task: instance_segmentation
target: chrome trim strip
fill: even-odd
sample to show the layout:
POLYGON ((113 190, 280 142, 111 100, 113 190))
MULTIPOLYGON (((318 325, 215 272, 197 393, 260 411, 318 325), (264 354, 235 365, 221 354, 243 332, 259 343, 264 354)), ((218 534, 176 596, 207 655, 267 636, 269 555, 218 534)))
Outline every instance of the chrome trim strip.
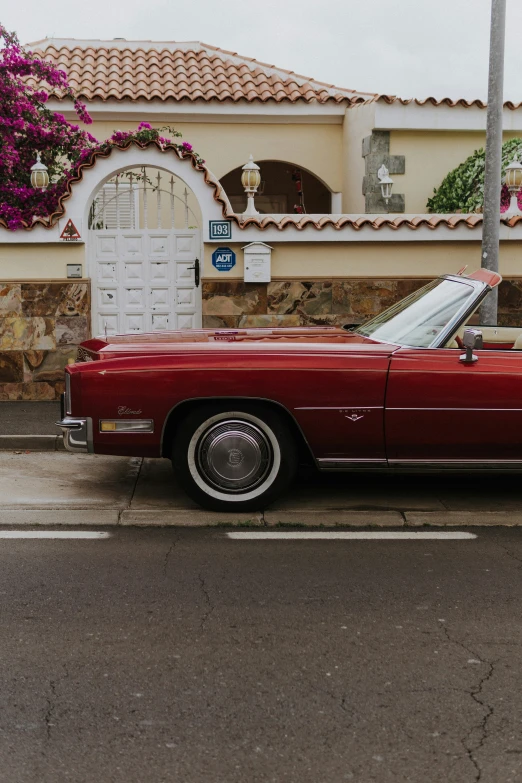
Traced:
POLYGON ((76 418, 66 417, 55 424, 62 429, 64 444, 66 450, 74 453, 94 453, 93 442, 93 434, 92 419, 88 417, 84 418, 76 418))
POLYGON ((65 372, 65 380, 64 403, 64 408, 65 416, 70 416, 72 411, 71 410, 71 377, 70 373, 65 372))
POLYGON ((446 460, 430 459, 408 460, 401 460, 389 459, 389 465, 423 465, 434 465, 438 466, 445 465, 455 466, 460 465, 464 466, 475 465, 522 465, 522 460, 518 459, 511 460, 507 459, 493 459, 489 460, 485 459, 464 459, 446 460))
POLYGON ((318 458, 317 460, 319 463, 332 462, 332 461, 337 462, 347 463, 358 462, 386 462, 386 458, 318 458))
POLYGON ((382 468, 389 468, 386 459, 362 458, 345 458, 331 459, 319 458, 317 461, 319 470, 334 470, 371 469, 375 467, 382 468))
POLYGON ((82 420, 65 418, 59 422, 55 422, 55 425, 59 427, 63 430, 76 430, 82 428, 82 420))
POLYGON ((522 408, 469 408, 465 407, 459 408, 454 408, 416 407, 406 407, 402 408, 396 407, 387 407, 386 411, 452 411, 465 412, 469 411, 484 412, 522 412, 522 408))
POLYGON ((468 472, 479 471, 483 472, 498 471, 522 471, 522 460, 412 460, 390 460, 370 459, 362 460, 341 458, 332 460, 321 458, 317 460, 319 470, 324 471, 332 470, 337 471, 365 471, 412 471, 421 472, 440 471, 468 472))
POLYGON ((341 406, 309 406, 297 407, 293 410, 333 410, 337 411, 352 410, 383 410, 385 406, 374 406, 362 405, 358 406, 350 405, 345 405, 341 406))

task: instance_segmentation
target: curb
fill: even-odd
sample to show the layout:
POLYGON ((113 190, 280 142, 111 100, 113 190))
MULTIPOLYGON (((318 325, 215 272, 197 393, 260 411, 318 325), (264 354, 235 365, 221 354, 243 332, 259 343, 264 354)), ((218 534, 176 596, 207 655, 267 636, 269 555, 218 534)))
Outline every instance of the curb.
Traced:
POLYGON ((418 512, 330 510, 310 512, 297 511, 238 513, 214 512, 196 508, 160 509, 98 508, 94 507, 62 507, 42 508, 19 507, 0 510, 0 526, 57 526, 80 527, 84 526, 155 527, 238 527, 259 528, 288 527, 325 528, 379 528, 462 527, 511 527, 522 526, 522 511, 490 512, 418 512))
POLYGON ((119 522, 120 511, 116 509, 83 509, 79 510, 49 509, 18 509, 9 510, 0 509, 0 526, 7 527, 34 527, 38 526, 53 527, 59 526, 76 527, 118 526, 119 522))
POLYGON ((37 451, 65 451, 62 435, 0 435, 0 451, 26 450, 37 451))
POLYGON ((511 527, 522 526, 522 509, 515 511, 473 511, 421 512, 404 512, 405 520, 405 526, 409 527, 426 526, 453 526, 472 527, 505 526, 511 527))

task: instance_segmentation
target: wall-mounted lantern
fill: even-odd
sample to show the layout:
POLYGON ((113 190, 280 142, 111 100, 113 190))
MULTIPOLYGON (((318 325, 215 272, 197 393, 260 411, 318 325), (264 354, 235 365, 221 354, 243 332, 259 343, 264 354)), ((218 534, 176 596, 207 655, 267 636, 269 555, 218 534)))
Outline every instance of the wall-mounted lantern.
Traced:
POLYGON ((45 191, 49 184, 49 180, 48 169, 41 161, 40 153, 39 150, 36 154, 36 163, 31 168, 31 184, 34 189, 45 191))
POLYGON ((252 154, 251 153, 248 163, 242 167, 242 172, 241 181, 245 191, 247 194, 247 206, 245 211, 243 214, 244 217, 255 216, 259 214, 255 207, 254 200, 254 196, 261 182, 260 167, 254 163, 252 154))
POLYGON ((515 159, 506 167, 505 179, 505 183, 509 190, 511 197, 510 204, 506 214, 509 216, 516 215, 522 215, 522 213, 518 205, 518 193, 522 186, 522 165, 519 161, 515 159))
POLYGON ((381 193, 384 200, 387 206, 392 194, 392 190, 394 182, 389 175, 389 170, 383 163, 377 173, 381 189, 381 193))
POLYGON ((381 189, 382 196, 387 206, 392 194, 392 190, 394 182, 389 175, 389 171, 387 167, 383 163, 377 173, 381 189))

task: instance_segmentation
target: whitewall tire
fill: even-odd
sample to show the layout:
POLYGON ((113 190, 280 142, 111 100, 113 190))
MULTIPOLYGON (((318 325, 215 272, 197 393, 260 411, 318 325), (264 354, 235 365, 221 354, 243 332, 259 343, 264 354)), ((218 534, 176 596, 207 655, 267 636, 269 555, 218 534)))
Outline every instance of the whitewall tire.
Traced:
POLYGON ((297 462, 295 440, 283 417, 269 407, 260 404, 236 403, 205 404, 190 413, 180 424, 175 434, 172 459, 175 472, 187 494, 202 506, 216 510, 260 510, 282 493, 294 476, 297 462))

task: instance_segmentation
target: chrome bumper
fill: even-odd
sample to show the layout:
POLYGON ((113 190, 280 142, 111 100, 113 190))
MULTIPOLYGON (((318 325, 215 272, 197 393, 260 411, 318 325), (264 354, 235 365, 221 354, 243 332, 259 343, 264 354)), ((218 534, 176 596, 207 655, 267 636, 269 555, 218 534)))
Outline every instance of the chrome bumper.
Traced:
POLYGON ((55 424, 62 429, 65 450, 76 453, 93 453, 93 431, 91 418, 74 418, 65 416, 63 419, 55 424))

